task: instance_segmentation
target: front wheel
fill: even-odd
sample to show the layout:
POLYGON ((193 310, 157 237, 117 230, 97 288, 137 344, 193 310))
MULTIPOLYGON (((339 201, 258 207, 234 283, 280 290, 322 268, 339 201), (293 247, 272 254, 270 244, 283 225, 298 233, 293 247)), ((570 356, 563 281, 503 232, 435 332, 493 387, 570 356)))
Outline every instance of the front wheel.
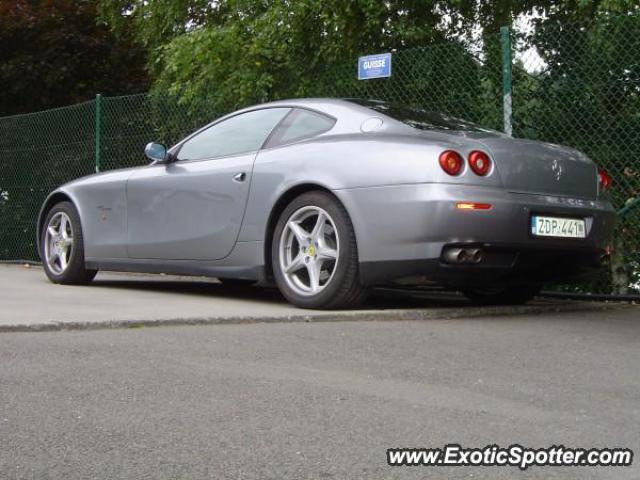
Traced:
POLYGON ((73 204, 69 202, 61 202, 54 206, 47 214, 43 227, 40 242, 44 270, 47 276, 53 283, 66 284, 87 284, 95 277, 97 270, 85 269, 83 236, 79 216, 73 204))
POLYGON ((346 210, 331 194, 317 191, 305 193, 293 200, 283 211, 275 228, 272 246, 273 271, 277 285, 284 296, 294 305, 305 308, 327 309, 350 308, 359 305, 366 297, 366 289, 360 284, 357 247, 354 230, 346 210))
POLYGON ((541 289, 541 285, 510 285, 512 286, 497 287, 471 288, 462 290, 463 294, 474 303, 482 305, 516 305, 525 304, 536 296, 541 289))

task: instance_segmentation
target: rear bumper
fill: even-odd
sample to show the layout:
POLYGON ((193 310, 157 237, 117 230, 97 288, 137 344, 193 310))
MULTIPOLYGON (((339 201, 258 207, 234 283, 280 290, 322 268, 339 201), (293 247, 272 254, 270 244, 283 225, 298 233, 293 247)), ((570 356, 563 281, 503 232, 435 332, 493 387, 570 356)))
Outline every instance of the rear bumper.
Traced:
POLYGON ((519 279, 543 281, 576 275, 597 267, 601 264, 602 255, 610 244, 616 216, 610 202, 543 195, 512 193, 500 189, 448 184, 412 184, 404 185, 338 190, 334 192, 347 208, 356 232, 362 279, 367 285, 419 274, 438 282, 458 285, 519 279), (530 223, 532 214, 540 214, 579 217, 586 220, 587 237, 583 239, 536 238, 531 234, 530 223), (449 265, 442 260, 443 249, 453 245, 476 246, 486 252, 482 263, 468 266, 449 265), (454 206, 460 201, 492 204, 490 210, 459 210, 454 206))
POLYGON ((445 246, 445 248, 463 246, 481 249, 483 257, 479 263, 471 265, 451 265, 442 258, 434 259, 423 259, 411 261, 388 261, 364 262, 360 264, 361 280, 366 285, 380 284, 407 277, 422 277, 422 280, 453 287, 478 287, 490 285, 506 285, 511 283, 538 284, 586 275, 605 266, 608 257, 603 249, 579 249, 549 248, 536 249, 521 245, 482 244, 474 243, 469 245, 455 244, 445 246))

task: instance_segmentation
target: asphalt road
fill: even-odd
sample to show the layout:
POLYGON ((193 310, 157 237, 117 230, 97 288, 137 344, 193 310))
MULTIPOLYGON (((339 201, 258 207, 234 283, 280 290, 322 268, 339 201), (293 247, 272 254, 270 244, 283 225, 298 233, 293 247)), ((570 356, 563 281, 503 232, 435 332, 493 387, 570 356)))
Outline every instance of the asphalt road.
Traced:
POLYGON ((178 478, 283 479, 481 478, 494 479, 640 479, 639 460, 631 467, 534 467, 524 472, 511 467, 387 467, 385 450, 395 446, 435 447, 454 442, 469 446, 520 444, 535 447, 558 445, 586 447, 623 446, 640 453, 640 320, 636 306, 612 311, 522 315, 465 319, 249 324, 0 334, 0 476, 4 479, 178 478))

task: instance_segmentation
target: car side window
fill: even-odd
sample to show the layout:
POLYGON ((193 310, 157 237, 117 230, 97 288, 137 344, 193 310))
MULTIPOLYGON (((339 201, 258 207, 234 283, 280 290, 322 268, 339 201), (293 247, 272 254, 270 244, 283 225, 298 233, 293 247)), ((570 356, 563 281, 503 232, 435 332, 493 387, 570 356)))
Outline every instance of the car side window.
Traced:
POLYGON ((294 109, 278 126, 269 139, 265 147, 267 148, 294 142, 294 141, 315 136, 330 130, 334 125, 336 121, 332 118, 323 114, 304 109, 294 109))
POLYGON ((273 129, 278 123, 290 110, 289 108, 266 108, 237 115, 215 124, 184 142, 178 153, 178 160, 197 160, 228 156, 256 151, 260 148, 273 129))

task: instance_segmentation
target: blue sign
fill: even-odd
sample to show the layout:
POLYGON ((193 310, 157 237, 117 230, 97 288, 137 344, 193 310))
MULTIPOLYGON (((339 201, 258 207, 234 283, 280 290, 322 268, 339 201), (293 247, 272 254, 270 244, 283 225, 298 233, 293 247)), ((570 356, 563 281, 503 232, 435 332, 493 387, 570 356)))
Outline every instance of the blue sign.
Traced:
POLYGON ((384 54, 370 55, 368 56, 360 57, 358 61, 358 79, 361 80, 377 78, 385 78, 391 76, 391 53, 386 53, 384 54))

